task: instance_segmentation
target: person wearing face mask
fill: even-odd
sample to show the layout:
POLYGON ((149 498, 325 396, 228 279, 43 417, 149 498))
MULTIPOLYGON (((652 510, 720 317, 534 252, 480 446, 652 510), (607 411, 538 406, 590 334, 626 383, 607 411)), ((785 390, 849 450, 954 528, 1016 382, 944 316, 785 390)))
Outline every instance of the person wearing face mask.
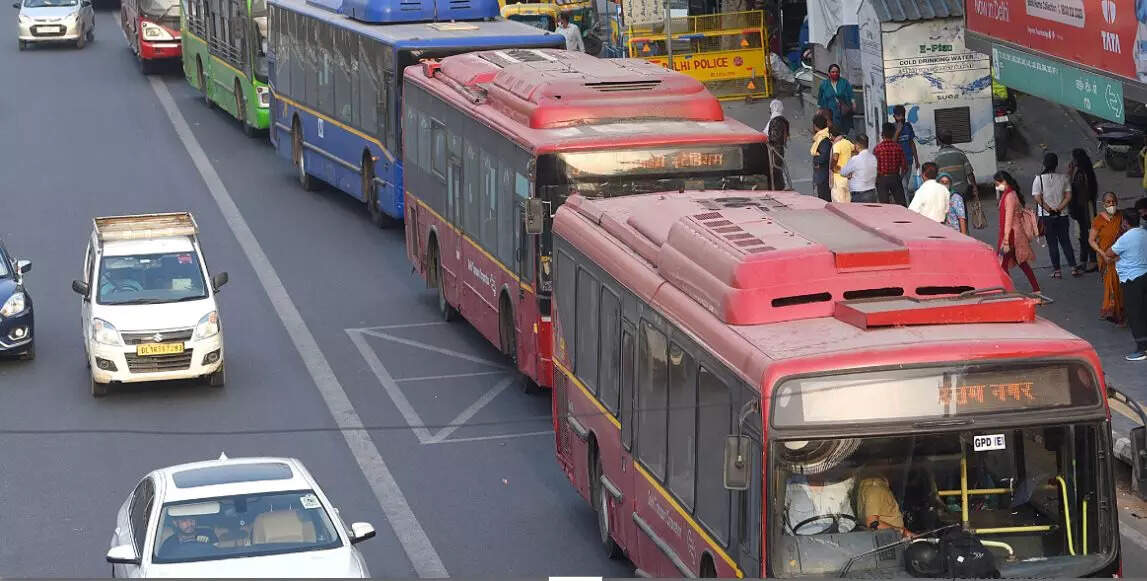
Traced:
POLYGON ((1073 195, 1071 184, 1067 176, 1056 172, 1058 164, 1058 155, 1050 152, 1044 155, 1043 172, 1033 180, 1032 194, 1037 206, 1037 214, 1044 223, 1049 253, 1053 269, 1051 278, 1062 278, 1060 255, 1061 247, 1074 276, 1080 276, 1083 270, 1077 265, 1069 233, 1070 229, 1070 217, 1065 213, 1073 195))
POLYGON ((839 64, 831 64, 828 70, 828 78, 823 81, 819 87, 818 102, 818 107, 832 111, 832 126, 840 128, 842 134, 847 135, 851 133, 853 122, 853 114, 855 110, 854 94, 853 89, 848 80, 841 77, 839 64))
POLYGON ((1028 235, 1023 226, 1021 214, 1026 204, 1019 186, 1012 175, 1005 171, 999 171, 993 176, 995 187, 1000 199, 999 212, 998 250, 1002 257, 1002 267, 1006 273, 1012 265, 1018 265, 1028 280, 1033 292, 1040 293, 1040 288, 1030 264, 1034 259, 1034 253, 1028 235))
POLYGON ((1127 209, 1122 214, 1124 232, 1112 246, 1103 253, 1105 259, 1113 262, 1121 283, 1126 319, 1136 345, 1136 350, 1124 356, 1126 361, 1140 361, 1147 360, 1147 231, 1140 227, 1140 215, 1135 209, 1127 209))
POLYGON ((1103 211, 1092 220, 1088 235, 1089 246, 1098 257, 1100 274, 1103 286, 1103 296, 1101 304, 1100 317, 1116 324, 1124 325, 1124 309, 1122 291, 1119 278, 1113 263, 1105 259, 1105 254, 1122 234, 1122 219, 1117 212, 1118 200, 1115 192, 1106 192, 1103 196, 1103 211))

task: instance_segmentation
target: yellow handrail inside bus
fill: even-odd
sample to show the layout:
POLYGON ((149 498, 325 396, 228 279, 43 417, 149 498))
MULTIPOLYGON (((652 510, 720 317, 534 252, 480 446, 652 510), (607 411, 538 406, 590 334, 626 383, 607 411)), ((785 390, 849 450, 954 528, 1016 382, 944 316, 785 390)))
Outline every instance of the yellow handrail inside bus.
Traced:
MULTIPOLYGON (((970 496, 981 495, 1008 494, 1013 492, 1013 489, 1009 488, 986 488, 984 489, 969 489, 965 492, 970 496)), ((960 496, 966 491, 958 490, 942 490, 937 492, 939 496, 943 497, 952 496, 960 496)))
POLYGON ((984 540, 980 540, 981 544, 987 547, 991 547, 1002 548, 1008 552, 1008 560, 1012 562, 1015 558, 1015 551, 1008 543, 1000 541, 984 540))
POLYGON ((1070 510, 1068 502, 1068 494, 1066 482, 1062 476, 1056 476, 1056 479, 1060 485, 1062 494, 1064 515, 1069 552, 1073 557, 1075 553, 1073 542, 1072 530, 1070 516, 1070 510))
POLYGON ((961 453, 961 489, 962 523, 965 528, 969 528, 970 520, 969 514, 968 499, 967 466, 966 450, 961 453))
POLYGON ((1049 532, 1055 528, 1051 525, 1031 525, 1027 526, 1001 527, 979 528, 970 529, 976 534, 1001 534, 1012 533, 1035 532, 1049 532))
POLYGON ((1088 501, 1085 497, 1082 504, 1082 518, 1083 540, 1082 555, 1088 555, 1088 537, 1087 520, 1088 516, 1087 513, 1088 501))

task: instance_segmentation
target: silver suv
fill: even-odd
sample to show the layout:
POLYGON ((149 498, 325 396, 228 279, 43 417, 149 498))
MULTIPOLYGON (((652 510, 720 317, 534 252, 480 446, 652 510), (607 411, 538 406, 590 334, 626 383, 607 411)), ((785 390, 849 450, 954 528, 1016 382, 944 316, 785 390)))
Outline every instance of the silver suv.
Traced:
POLYGON ((88 41, 94 40, 94 32, 95 20, 92 0, 24 0, 13 3, 13 7, 19 9, 18 18, 18 36, 19 48, 23 51, 30 43, 43 42, 74 42, 77 48, 83 48, 88 41))

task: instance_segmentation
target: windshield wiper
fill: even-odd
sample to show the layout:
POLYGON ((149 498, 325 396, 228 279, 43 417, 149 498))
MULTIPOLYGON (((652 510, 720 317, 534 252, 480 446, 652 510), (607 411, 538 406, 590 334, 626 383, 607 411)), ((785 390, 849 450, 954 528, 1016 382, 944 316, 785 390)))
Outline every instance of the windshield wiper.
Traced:
POLYGON ((120 305, 138 305, 157 304, 169 302, 167 299, 147 298, 140 298, 127 301, 106 303, 106 304, 119 306, 120 305))
POLYGON ((189 296, 176 299, 169 302, 184 302, 189 301, 206 299, 208 297, 205 295, 195 295, 193 296, 189 296))
POLYGON ((879 553, 906 543, 910 543, 916 540, 924 538, 949 529, 961 526, 960 523, 953 523, 915 536, 902 538, 896 541, 855 555, 848 560, 842 568, 838 576, 842 578, 847 576, 849 571, 856 561, 865 557, 879 553))

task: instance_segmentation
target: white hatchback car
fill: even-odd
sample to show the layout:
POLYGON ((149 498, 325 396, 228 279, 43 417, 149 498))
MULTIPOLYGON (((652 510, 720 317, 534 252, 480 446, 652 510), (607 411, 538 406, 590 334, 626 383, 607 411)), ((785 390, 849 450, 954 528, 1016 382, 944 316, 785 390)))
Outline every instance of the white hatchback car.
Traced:
POLYGON ((116 526, 106 559, 113 565, 113 577, 155 577, 178 578, 222 577, 279 577, 370 578, 366 563, 354 544, 375 536, 375 529, 368 523, 358 522, 348 527, 300 461, 286 458, 227 458, 224 454, 217 460, 185 464, 159 469, 144 477, 118 511, 116 526))
POLYGON ((22 0, 14 3, 13 7, 18 9, 18 41, 20 50, 24 50, 30 43, 49 42, 70 42, 82 49, 86 43, 94 40, 95 17, 92 0, 22 0))

